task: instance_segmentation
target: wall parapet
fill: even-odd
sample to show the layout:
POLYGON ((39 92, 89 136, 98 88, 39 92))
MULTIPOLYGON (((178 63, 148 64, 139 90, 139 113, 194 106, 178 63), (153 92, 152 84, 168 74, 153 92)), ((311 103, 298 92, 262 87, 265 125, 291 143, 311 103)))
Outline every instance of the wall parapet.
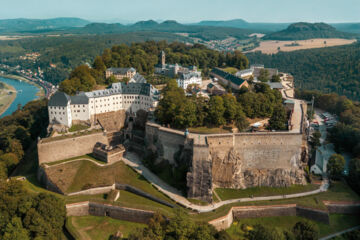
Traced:
POLYGON ((121 220, 134 222, 147 224, 154 215, 154 211, 150 211, 146 210, 131 208, 116 206, 108 204, 87 201, 83 202, 69 204, 66 205, 66 212, 67 216, 85 216, 89 215, 98 216, 107 216, 112 218, 121 220))

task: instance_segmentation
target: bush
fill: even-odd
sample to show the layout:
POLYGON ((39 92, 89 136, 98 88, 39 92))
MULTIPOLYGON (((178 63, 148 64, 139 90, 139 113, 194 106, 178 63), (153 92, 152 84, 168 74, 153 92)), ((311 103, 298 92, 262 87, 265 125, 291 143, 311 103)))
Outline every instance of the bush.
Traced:
POLYGON ((330 178, 334 180, 339 180, 342 176, 345 166, 345 160, 343 156, 339 154, 333 154, 329 159, 327 167, 327 173, 328 173, 330 178))
POLYGON ((307 221, 300 221, 296 223, 293 228, 292 231, 296 240, 314 240, 318 239, 318 230, 316 226, 311 223, 307 221))

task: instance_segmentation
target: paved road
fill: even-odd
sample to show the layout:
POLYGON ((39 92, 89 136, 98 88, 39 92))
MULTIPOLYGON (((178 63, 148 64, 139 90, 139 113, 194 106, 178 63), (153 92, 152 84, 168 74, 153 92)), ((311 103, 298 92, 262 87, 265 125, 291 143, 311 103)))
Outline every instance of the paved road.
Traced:
POLYGON ((340 232, 335 233, 319 239, 320 240, 329 240, 335 237, 343 234, 349 232, 359 229, 360 229, 360 226, 358 226, 344 230, 340 232))
POLYGON ((326 142, 327 132, 326 126, 325 125, 323 119, 321 119, 320 115, 322 112, 321 110, 315 109, 315 113, 314 118, 318 121, 319 125, 319 130, 321 134, 321 136, 320 140, 321 146, 317 148, 316 155, 316 163, 321 163, 322 161, 322 172, 325 174, 327 170, 327 162, 331 155, 335 153, 333 144, 329 143, 326 142))
POLYGON ((210 205, 204 206, 195 205, 190 202, 176 189, 170 186, 154 174, 143 165, 136 154, 128 152, 122 160, 140 174, 144 176, 152 185, 176 202, 183 206, 199 212, 209 212, 214 210, 224 205, 240 202, 264 201, 271 200, 275 200, 295 198, 307 196, 317 194, 328 190, 329 184, 327 179, 324 180, 319 188, 319 189, 313 191, 301 193, 285 195, 281 195, 265 197, 242 198, 223 201, 218 202, 210 205))

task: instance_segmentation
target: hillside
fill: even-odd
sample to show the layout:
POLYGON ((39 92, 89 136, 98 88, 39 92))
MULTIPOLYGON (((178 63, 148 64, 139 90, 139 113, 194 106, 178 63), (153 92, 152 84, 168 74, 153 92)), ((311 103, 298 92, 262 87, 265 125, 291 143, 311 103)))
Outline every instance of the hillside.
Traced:
POLYGON ((228 27, 204 26, 187 25, 178 23, 178 22, 172 20, 168 20, 161 23, 158 23, 152 20, 147 21, 141 21, 131 25, 114 24, 98 23, 93 23, 89 24, 82 28, 74 29, 70 32, 76 34, 96 34, 117 33, 149 31, 153 32, 172 33, 185 33, 192 37, 199 38, 205 40, 220 40, 232 37, 239 39, 247 39, 250 34, 254 32, 254 31, 248 29, 244 29, 228 27))
POLYGON ((295 84, 297 88, 322 91, 324 93, 334 92, 340 95, 344 95, 354 100, 360 101, 360 43, 350 45, 306 50, 302 50, 291 52, 280 52, 276 54, 261 54, 260 52, 250 53, 246 55, 251 63, 261 63, 268 67, 278 68, 281 72, 289 72, 294 75, 295 80, 295 84))
POLYGON ((0 20, 0 32, 4 33, 25 32, 41 31, 48 30, 52 30, 66 28, 82 27, 91 22, 83 19, 77 18, 64 18, 42 19, 28 19, 20 18, 18 19, 8 19, 0 20))
POLYGON ((231 19, 233 20, 216 21, 210 20, 206 21, 202 21, 198 23, 193 24, 195 25, 204 26, 230 27, 235 28, 250 29, 261 33, 265 33, 269 32, 278 31, 282 30, 289 26, 290 23, 251 23, 246 21, 242 19, 231 19))
POLYGON ((355 38, 356 34, 347 33, 338 31, 337 29, 330 25, 323 23, 312 23, 301 22, 295 23, 290 25, 287 29, 280 31, 268 34, 262 39, 267 40, 303 40, 317 38, 344 38, 348 39, 351 38, 355 38))

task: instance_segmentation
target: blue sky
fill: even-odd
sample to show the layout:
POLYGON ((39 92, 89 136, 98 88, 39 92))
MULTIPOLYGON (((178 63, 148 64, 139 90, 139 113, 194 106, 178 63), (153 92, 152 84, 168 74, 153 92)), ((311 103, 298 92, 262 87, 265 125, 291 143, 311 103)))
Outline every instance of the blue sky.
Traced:
POLYGON ((42 18, 65 17, 79 17, 94 21, 121 22, 132 22, 151 19, 158 20, 165 20, 169 19, 176 20, 180 22, 196 22, 202 20, 223 20, 241 18, 250 22, 294 22, 298 21, 321 22, 360 22, 360 0, 176 0, 178 1, 170 0, 1 0, 0 19, 13 18, 42 18))

